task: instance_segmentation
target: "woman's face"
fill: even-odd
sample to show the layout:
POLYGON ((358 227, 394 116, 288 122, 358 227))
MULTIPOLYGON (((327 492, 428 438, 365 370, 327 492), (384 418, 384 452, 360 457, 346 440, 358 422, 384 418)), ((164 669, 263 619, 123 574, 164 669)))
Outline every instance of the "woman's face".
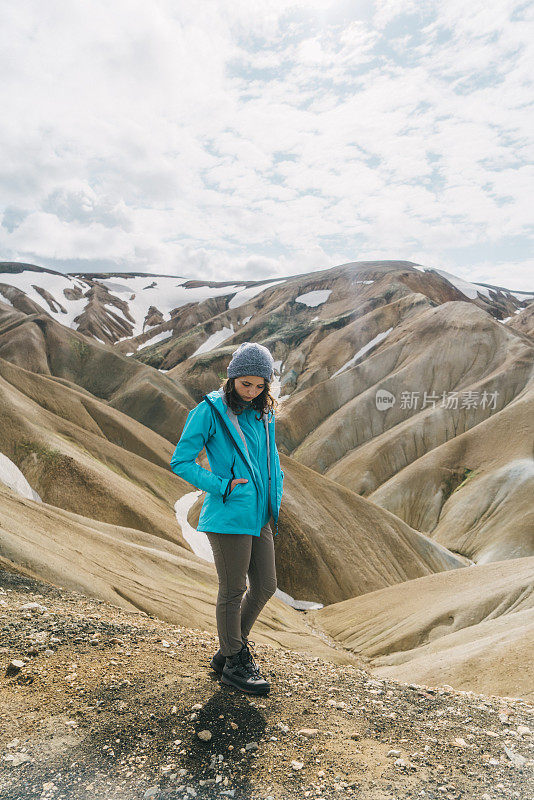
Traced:
POLYGON ((238 376, 234 380, 235 389, 241 399, 248 402, 254 400, 263 390, 265 386, 265 381, 262 377, 254 376, 238 376))

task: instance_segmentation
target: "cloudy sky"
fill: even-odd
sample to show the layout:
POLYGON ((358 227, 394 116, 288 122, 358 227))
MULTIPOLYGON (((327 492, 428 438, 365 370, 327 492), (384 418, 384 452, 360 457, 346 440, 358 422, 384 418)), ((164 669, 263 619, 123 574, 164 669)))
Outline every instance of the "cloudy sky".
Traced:
POLYGON ((0 12, 0 260, 23 260, 63 271, 137 270, 211 279, 263 278, 302 273, 357 260, 402 259, 448 270, 468 279, 530 290, 534 288, 534 258, 532 254, 532 92, 533 4, 511 0, 446 0, 437 3, 424 0, 228 0, 177 3, 173 0, 46 0, 4 0, 0 12))

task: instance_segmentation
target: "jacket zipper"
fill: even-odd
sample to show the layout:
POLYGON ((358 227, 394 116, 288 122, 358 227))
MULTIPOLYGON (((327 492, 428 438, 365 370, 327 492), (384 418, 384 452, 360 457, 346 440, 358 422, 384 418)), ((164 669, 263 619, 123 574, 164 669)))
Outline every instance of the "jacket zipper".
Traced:
MULTIPOLYGON (((274 472, 275 494, 275 499, 277 499, 277 478, 276 474, 277 470, 275 469, 274 468, 274 472)), ((277 535, 278 533, 278 517, 275 522, 275 529, 277 535)), ((275 438, 274 423, 273 425, 273 437, 275 443, 275 438)), ((271 514, 272 512, 272 504, 271 502, 271 514)), ((274 516, 273 514, 273 518, 274 520, 274 516)))
POLYGON ((261 491, 256 482, 255 477, 242 451, 235 441, 228 428, 222 416, 219 411, 208 398, 207 396, 202 397, 214 410, 217 414, 220 420, 226 435, 230 438, 232 444, 237 451, 241 454, 252 477, 253 483, 255 484, 256 488, 261 496, 261 491))

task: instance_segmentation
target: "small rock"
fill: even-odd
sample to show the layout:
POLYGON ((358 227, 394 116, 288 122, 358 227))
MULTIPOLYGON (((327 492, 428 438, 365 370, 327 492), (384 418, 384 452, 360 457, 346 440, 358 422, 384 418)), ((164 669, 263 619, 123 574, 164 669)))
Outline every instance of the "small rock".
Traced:
POLYGON ((304 763, 296 760, 292 760, 291 763, 292 768, 295 770, 301 770, 304 765, 304 763))
POLYGON ((153 786, 148 789, 145 792, 143 796, 144 800, 153 800, 158 796, 160 789, 159 791, 159 786, 153 786))
POLYGON ((389 751, 388 750, 387 757, 393 757, 398 758, 401 754, 401 752, 402 751, 393 749, 389 751))
POLYGON ((8 665, 5 672, 6 676, 11 676, 16 675, 24 667, 25 663, 24 661, 17 659, 13 659, 8 665))
POLYGON ((6 760, 10 766, 18 766, 23 763, 31 759, 30 755, 26 753, 16 753, 4 756, 4 760, 6 760))
POLYGON ((210 741, 212 737, 212 732, 206 729, 205 729, 198 732, 197 731, 197 736, 200 740, 205 741, 210 741))
POLYGON ((308 739, 315 738, 319 732, 319 730, 314 728, 303 728, 298 731, 298 735, 300 735, 308 739))
POLYGON ((245 745, 245 749, 248 750, 255 750, 259 749, 258 743, 256 742, 250 742, 245 745))
POLYGON ((6 744, 7 749, 11 748, 15 748, 19 745, 20 741, 20 739, 19 738, 15 738, 6 744))
POLYGON ((43 606, 36 602, 30 602, 19 607, 19 611, 28 611, 26 610, 43 613, 48 609, 44 606, 43 606))
POLYGON ((285 733, 288 733, 289 731, 289 726, 282 722, 278 722, 277 725, 277 727, 285 733))
POLYGON ((504 746, 505 753, 513 764, 518 767, 522 767, 526 763, 527 759, 520 754, 515 752, 506 746, 504 746))
POLYGON ((524 725, 518 725, 517 730, 518 734, 523 735, 527 735, 531 733, 530 729, 528 726, 524 725))
POLYGON ((460 737, 456 737, 453 741, 453 745, 461 747, 467 747, 469 746, 464 739, 460 737))

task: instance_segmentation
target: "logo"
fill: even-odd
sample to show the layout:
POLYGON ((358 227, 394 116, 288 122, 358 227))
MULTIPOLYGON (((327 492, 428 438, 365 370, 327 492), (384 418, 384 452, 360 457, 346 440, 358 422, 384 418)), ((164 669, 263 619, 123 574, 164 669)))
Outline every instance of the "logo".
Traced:
POLYGON ((377 409, 383 411, 387 410, 393 406, 396 400, 395 396, 387 390, 383 389, 378 389, 375 396, 375 400, 377 409))

